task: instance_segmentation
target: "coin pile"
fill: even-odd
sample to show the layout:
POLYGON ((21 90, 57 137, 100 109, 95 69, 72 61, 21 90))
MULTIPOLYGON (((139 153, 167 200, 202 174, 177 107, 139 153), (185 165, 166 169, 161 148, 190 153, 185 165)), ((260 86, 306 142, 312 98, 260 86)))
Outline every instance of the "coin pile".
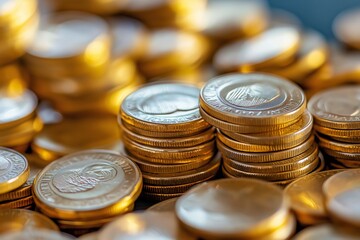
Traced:
POLYGON ((160 200, 179 196, 195 184, 211 179, 215 176, 220 165, 220 157, 214 155, 216 154, 214 129, 201 118, 198 104, 199 89, 192 85, 177 83, 164 83, 146 85, 129 95, 122 104, 119 119, 121 126, 124 145, 129 156, 139 167, 142 171, 144 184, 143 195, 149 199, 160 200))
POLYGON ((134 163, 127 158, 111 151, 103 150, 89 150, 70 154, 50 164, 40 172, 34 182, 33 195, 37 208, 43 213, 54 220, 62 230, 71 232, 78 230, 93 230, 98 228, 109 222, 119 215, 130 211, 134 208, 134 203, 140 194, 142 186, 141 172, 134 163))
POLYGON ((360 100, 359 96, 360 92, 360 87, 356 86, 345 86, 322 91, 315 95, 309 100, 308 109, 313 115, 315 120, 314 129, 316 130, 320 148, 329 156, 328 163, 332 168, 359 168, 360 164, 359 160, 360 154, 360 127, 359 108, 360 100))
MULTIPOLYGON (((116 114, 122 99, 142 81, 137 72, 134 62, 121 50, 125 41, 118 42, 119 37, 116 33, 112 39, 109 29, 109 24, 103 19, 94 15, 78 12, 64 12, 51 15, 46 23, 42 24, 33 42, 29 48, 25 57, 26 65, 32 76, 31 86, 39 96, 52 102, 56 109, 65 113, 77 113, 85 111, 108 112, 116 114), (110 44, 113 39, 114 47, 110 44)), ((120 23, 113 21, 114 28, 120 23)))
POLYGON ((200 96, 200 112, 205 121, 218 128, 217 137, 217 145, 223 156, 223 174, 228 177, 253 177, 276 182, 280 184, 286 184, 297 178, 312 172, 322 169, 323 165, 319 160, 319 152, 312 133, 312 126, 313 120, 311 114, 305 109, 306 103, 305 96, 301 89, 292 83, 281 78, 264 74, 228 74, 216 78, 209 82, 202 88, 200 96))
POLYGON ((176 214, 184 228, 196 236, 202 239, 289 239, 294 233, 296 229, 296 221, 293 215, 289 211, 286 199, 281 188, 270 183, 264 181, 246 178, 239 179, 224 179, 206 182, 193 188, 178 199, 176 203, 176 214), (201 218, 198 216, 201 212, 201 218))

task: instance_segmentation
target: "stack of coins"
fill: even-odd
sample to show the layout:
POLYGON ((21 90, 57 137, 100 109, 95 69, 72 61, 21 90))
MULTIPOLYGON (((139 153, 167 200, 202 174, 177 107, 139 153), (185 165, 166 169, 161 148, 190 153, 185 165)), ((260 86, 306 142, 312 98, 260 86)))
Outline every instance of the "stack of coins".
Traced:
POLYGON ((0 34, 1 38, 0 61, 1 65, 13 61, 24 54, 26 49, 32 40, 35 34, 39 21, 39 16, 37 10, 37 0, 30 0, 26 1, 22 0, 5 0, 0 3, 1 14, 0 15, 0 34))
POLYGON ((359 106, 360 100, 359 96, 360 92, 360 87, 354 86, 350 86, 346 87, 340 87, 322 91, 315 95, 309 100, 308 109, 313 115, 315 120, 314 128, 316 131, 319 142, 319 146, 322 148, 323 152, 330 156, 328 164, 333 168, 360 168, 360 163, 359 159, 360 155, 360 129, 359 106))
POLYGON ((21 208, 31 208, 33 203, 33 199, 31 195, 31 189, 33 180, 39 169, 34 169, 32 173, 30 173, 30 168, 27 159, 22 155, 16 151, 5 148, 0 147, 0 209, 21 208))
POLYGON ((181 223, 189 232, 202 239, 289 239, 294 233, 296 229, 296 221, 293 215, 289 211, 286 199, 281 188, 270 183, 258 180, 246 178, 240 179, 224 179, 212 181, 196 186, 179 198, 176 203, 176 214, 181 223), (201 218, 198 217, 201 212, 201 218))
POLYGON ((216 174, 220 164, 219 156, 215 156, 214 129, 201 118, 198 103, 199 89, 195 86, 177 83, 163 83, 147 85, 129 95, 122 104, 119 119, 123 133, 123 141, 127 152, 131 159, 136 162, 142 171, 144 184, 143 195, 149 199, 160 200, 179 196, 192 186, 198 183, 213 178, 216 174))
POLYGON ((34 182, 33 195, 36 205, 40 211, 54 220, 62 230, 70 232, 80 230, 91 230, 96 229, 109 222, 119 215, 132 210, 136 199, 140 194, 142 186, 141 172, 135 164, 127 158, 111 151, 101 150, 89 150, 68 155, 50 164, 40 172, 34 182))
POLYGON ((49 124, 45 124, 43 129, 35 136, 31 144, 31 150, 40 157, 35 161, 42 166, 45 166, 51 162, 59 158, 72 153, 93 148, 98 149, 106 149, 116 151, 118 152, 121 148, 120 136, 118 131, 115 130, 118 128, 116 117, 112 115, 100 115, 84 114, 82 115, 65 117, 59 122, 49 124))
POLYGON ((346 227, 328 223, 327 224, 323 224, 307 228, 306 228, 296 235, 293 239, 294 240, 299 240, 320 239, 341 239, 356 240, 360 238, 360 233, 358 230, 354 229, 350 229, 346 227))
POLYGON ((305 109, 306 103, 303 91, 294 84, 281 78, 264 74, 229 74, 215 78, 202 88, 200 96, 200 112, 205 121, 218 128, 217 145, 223 156, 223 173, 228 177, 253 177, 276 182, 280 184, 286 184, 297 178, 321 169, 324 165, 319 162, 319 152, 312 133, 313 120, 311 114, 305 109))

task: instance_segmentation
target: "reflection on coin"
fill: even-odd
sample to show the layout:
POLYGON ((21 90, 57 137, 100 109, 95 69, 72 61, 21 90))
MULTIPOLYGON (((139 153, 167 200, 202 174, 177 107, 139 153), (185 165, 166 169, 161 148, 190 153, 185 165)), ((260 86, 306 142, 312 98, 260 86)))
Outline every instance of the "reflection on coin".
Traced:
POLYGON ((21 209, 5 209, 0 211, 0 233, 16 231, 32 230, 37 229, 46 229, 56 231, 60 230, 59 229, 54 222, 53 222, 47 217, 41 214, 34 211, 25 210, 21 209))
POLYGON ((283 197, 282 190, 276 186, 263 181, 243 178, 244 179, 224 179, 212 181, 198 185, 179 198, 176 204, 176 214, 180 221, 191 231, 204 238, 244 238, 259 237, 267 232, 277 228, 283 223, 287 213, 286 202, 283 197))
POLYGON ((301 116, 305 108, 305 98, 304 94, 300 88, 294 84, 281 78, 270 75, 262 74, 229 74, 214 78, 203 87, 200 94, 200 105, 209 114, 219 119, 237 124, 252 125, 271 125, 280 124, 292 121, 301 116))
POLYGON ((130 239, 136 240, 137 239, 141 240, 146 239, 174 239, 189 240, 196 239, 196 237, 190 235, 186 232, 181 229, 178 223, 174 213, 170 212, 162 212, 146 211, 148 212, 133 213, 127 214, 120 217, 115 221, 108 225, 99 232, 98 239, 101 240, 130 239))
POLYGON ((258 240, 272 240, 287 239, 295 233, 296 229, 296 219, 294 215, 293 214, 289 214, 286 219, 282 226, 272 232, 268 233, 261 237, 255 238, 258 240))
POLYGON ((147 209, 149 211, 166 212, 171 211, 169 212, 174 212, 175 210, 175 205, 178 198, 171 198, 173 199, 166 200, 158 203, 154 205, 147 209))
POLYGON ((63 219, 75 220, 86 219, 93 217, 100 213, 102 217, 110 217, 120 212, 134 202, 140 193, 142 184, 140 171, 134 163, 126 157, 116 154, 115 152, 103 150, 89 150, 68 155, 52 163, 42 170, 35 180, 33 191, 36 202, 41 211, 52 217, 63 219))
POLYGON ((1 239, 4 240, 68 240, 75 239, 75 238, 69 235, 52 231, 47 230, 43 230, 35 229, 37 230, 32 230, 28 230, 19 232, 8 233, 3 235, 1 235, 1 239))
POLYGON ((303 230, 292 239, 295 240, 346 240, 358 240, 360 237, 360 233, 346 228, 341 228, 340 226, 336 226, 331 224, 322 224, 324 225, 320 225, 306 228, 307 229, 303 230))
POLYGON ((19 187, 25 183, 28 178, 30 170, 26 158, 17 152, 13 150, 1 147, 0 148, 0 194, 6 193, 11 191, 19 187))

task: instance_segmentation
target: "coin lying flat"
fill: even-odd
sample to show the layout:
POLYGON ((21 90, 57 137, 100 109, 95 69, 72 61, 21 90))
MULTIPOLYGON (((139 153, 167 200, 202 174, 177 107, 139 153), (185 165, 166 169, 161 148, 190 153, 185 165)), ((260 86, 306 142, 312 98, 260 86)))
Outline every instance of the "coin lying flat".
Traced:
POLYGON ((87 219, 99 215, 107 217, 113 216, 122 211, 135 201, 141 190, 142 184, 140 171, 134 163, 126 157, 116 154, 115 152, 103 150, 89 150, 68 155, 50 164, 40 172, 34 183, 33 192, 37 206, 45 213, 49 216, 66 220, 73 220, 87 219))
POLYGON ((75 239, 75 238, 67 234, 52 231, 48 230, 43 230, 35 229, 37 230, 32 230, 28 230, 19 232, 14 232, 1 235, 1 239, 4 240, 70 240, 75 239))
POLYGON ((175 210, 175 205, 178 198, 171 198, 173 199, 166 200, 158 203, 154 205, 147 209, 147 211, 154 211, 161 212, 165 211, 165 212, 169 211, 174 212, 175 210))
POLYGON ((30 171, 26 158, 17 152, 6 148, 0 147, 0 194, 6 193, 11 191, 19 187, 25 183, 28 178, 30 171))
POLYGON ((320 136, 321 135, 317 135, 317 137, 319 140, 319 146, 324 148, 329 149, 336 151, 340 151, 342 152, 359 154, 360 152, 360 144, 350 143, 344 143, 330 140, 320 136))
POLYGON ((193 188, 178 199, 176 205, 176 213, 178 218, 188 230, 199 236, 206 238, 244 238, 259 237, 267 232, 277 228, 283 223, 287 215, 287 211, 286 202, 283 196, 281 189, 274 185, 258 180, 248 179, 244 178, 242 179, 224 179, 207 182, 199 185, 193 188), (203 204, 205 200, 208 204, 203 204))
POLYGON ((174 213, 170 212, 160 212, 146 211, 148 212, 133 213, 127 214, 120 217, 115 221, 108 225, 99 232, 98 239, 101 240, 132 239, 168 239, 190 240, 197 238, 190 235, 182 229, 178 223, 174 213))
POLYGON ((252 125, 272 125, 290 122, 300 117, 304 111, 306 102, 304 94, 301 89, 294 84, 281 78, 270 75, 262 74, 229 74, 214 78, 203 87, 200 94, 200 105, 209 114, 219 119, 237 124, 252 125))
POLYGON ((352 230, 350 229, 344 228, 330 224, 322 224, 324 225, 320 225, 307 228, 296 235, 293 239, 296 240, 329 240, 356 240, 360 238, 360 233, 352 230))

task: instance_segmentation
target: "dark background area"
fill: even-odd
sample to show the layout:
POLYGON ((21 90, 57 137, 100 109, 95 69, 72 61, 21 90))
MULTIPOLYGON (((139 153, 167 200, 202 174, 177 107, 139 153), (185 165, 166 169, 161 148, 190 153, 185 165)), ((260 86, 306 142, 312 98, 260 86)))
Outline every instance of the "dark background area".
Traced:
POLYGON ((269 0, 268 3, 272 8, 278 8, 286 10, 294 14, 299 17, 305 27, 313 28, 323 33, 326 37, 330 39, 334 39, 334 36, 332 32, 332 24, 335 17, 341 12, 346 9, 360 7, 360 0, 269 0))

